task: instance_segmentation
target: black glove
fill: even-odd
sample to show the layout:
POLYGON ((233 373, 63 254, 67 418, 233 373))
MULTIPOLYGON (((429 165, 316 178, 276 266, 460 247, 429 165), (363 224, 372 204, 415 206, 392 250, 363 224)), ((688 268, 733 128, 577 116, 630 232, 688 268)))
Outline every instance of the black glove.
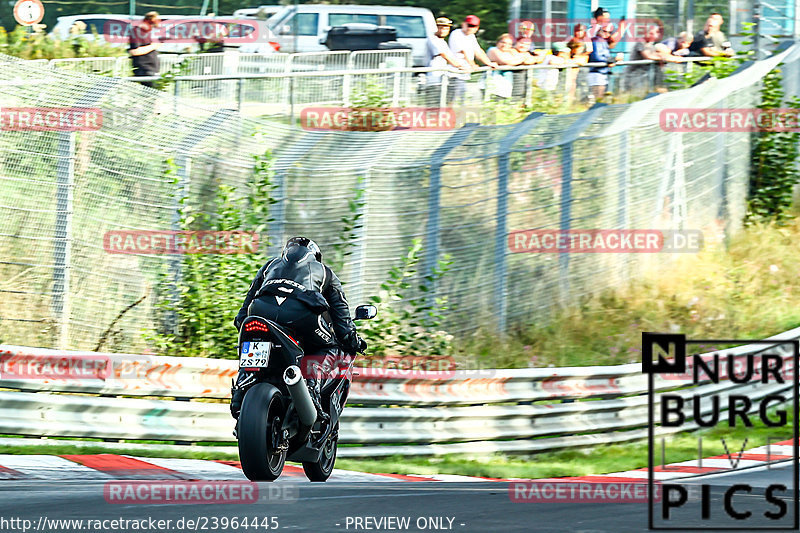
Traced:
POLYGON ((359 352, 363 354, 366 350, 367 348, 367 344, 365 340, 359 336, 358 339, 358 345, 359 343, 358 352, 359 352))

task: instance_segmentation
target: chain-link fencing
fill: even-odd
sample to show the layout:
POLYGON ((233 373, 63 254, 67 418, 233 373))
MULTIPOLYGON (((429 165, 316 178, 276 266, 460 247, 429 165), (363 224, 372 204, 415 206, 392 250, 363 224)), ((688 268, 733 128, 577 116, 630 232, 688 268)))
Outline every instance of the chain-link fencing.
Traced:
MULTIPOLYGON (((420 276, 430 272, 445 253, 453 259, 451 270, 438 282, 429 297, 448 296, 446 326, 451 332, 470 333, 482 326, 503 328, 545 318, 555 305, 625 282, 651 263, 669 264, 664 254, 584 253, 518 253, 509 237, 520 230, 631 229, 698 229, 708 235, 736 228, 744 215, 751 137, 750 132, 680 133, 663 131, 659 113, 670 108, 741 108, 757 106, 762 77, 783 60, 785 72, 797 74, 800 48, 796 46, 775 57, 752 64, 724 80, 711 79, 691 89, 656 96, 628 105, 596 106, 587 112, 569 115, 532 115, 518 124, 499 126, 468 125, 447 131, 307 131, 275 121, 249 119, 230 109, 206 109, 182 98, 118 79, 41 66, 5 57, 0 60, 1 109, 97 108, 103 112, 102 126, 88 131, 2 128, 0 136, 0 292, 0 339, 7 343, 93 350, 102 335, 112 335, 104 350, 137 351, 148 346, 144 336, 160 327, 154 307, 159 277, 169 274, 175 255, 109 253, 103 239, 111 231, 176 230, 176 211, 184 194, 200 211, 210 209, 220 183, 236 187, 242 195, 253 168, 253 156, 272 149, 276 200, 267 236, 273 245, 257 251, 266 258, 288 235, 309 235, 327 249, 343 240, 343 220, 353 216, 353 199, 361 217, 355 229, 352 253, 341 273, 352 306, 366 301, 407 253, 413 239, 422 239, 424 257, 420 276)), ((787 80, 786 85, 797 96, 797 80, 787 80)), ((237 309, 219 309, 232 319, 237 309)))

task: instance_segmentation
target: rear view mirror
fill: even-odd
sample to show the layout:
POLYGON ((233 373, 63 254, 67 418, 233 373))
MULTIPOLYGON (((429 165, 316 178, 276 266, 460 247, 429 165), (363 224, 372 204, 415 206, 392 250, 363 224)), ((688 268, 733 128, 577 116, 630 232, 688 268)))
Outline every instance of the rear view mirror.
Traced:
POLYGON ((374 318, 377 314, 377 310, 376 306, 372 305, 361 305, 356 308, 355 313, 355 320, 368 320, 374 318))

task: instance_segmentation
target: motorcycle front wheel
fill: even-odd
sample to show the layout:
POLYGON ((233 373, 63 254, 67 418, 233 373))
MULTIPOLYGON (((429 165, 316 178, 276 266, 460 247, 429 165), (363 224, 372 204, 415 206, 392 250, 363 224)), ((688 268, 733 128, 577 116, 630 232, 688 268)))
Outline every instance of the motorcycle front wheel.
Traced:
POLYGON ((238 443, 239 453, 242 469, 247 478, 252 481, 273 481, 279 477, 282 472, 288 450, 278 448, 282 439, 282 426, 285 409, 280 391, 270 383, 257 383, 246 392, 239 417, 238 443))

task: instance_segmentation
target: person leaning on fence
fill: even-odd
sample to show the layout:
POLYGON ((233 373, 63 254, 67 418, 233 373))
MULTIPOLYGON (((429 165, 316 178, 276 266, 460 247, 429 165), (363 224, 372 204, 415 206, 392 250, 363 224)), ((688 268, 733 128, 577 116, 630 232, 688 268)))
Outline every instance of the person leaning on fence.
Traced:
MULTIPOLYGON (((541 64, 556 67, 565 67, 573 64, 570 58, 570 51, 565 43, 554 43, 552 49, 552 54, 546 56, 544 60, 541 64)), ((548 91, 555 91, 558 85, 561 69, 553 68, 539 70, 537 84, 539 87, 548 91)))
MULTIPOLYGON (((132 60, 134 76, 155 76, 159 75, 160 63, 157 51, 161 42, 153 42, 152 37, 153 29, 159 26, 161 22, 159 14, 155 11, 151 11, 146 14, 140 24, 132 24, 129 45, 129 53, 132 60)), ((153 87, 153 82, 142 82, 142 85, 153 87)))
POLYGON ((523 65, 527 65, 538 64, 542 62, 545 56, 544 54, 537 55, 531 54, 532 41, 527 38, 519 38, 514 46, 514 49, 522 60, 520 64, 523 65))
POLYGON ((656 44, 656 49, 662 56, 665 61, 678 62, 682 61, 680 58, 688 56, 690 53, 689 49, 693 40, 691 34, 685 31, 680 33, 677 37, 670 37, 656 44))
POLYGON ((617 61, 621 61, 622 55, 617 53, 616 59, 612 59, 611 52, 607 40, 613 29, 613 25, 609 24, 598 29, 597 35, 592 38, 592 45, 593 49, 589 58, 589 63, 604 63, 603 66, 592 66, 587 76, 587 82, 590 88, 590 101, 598 102, 602 100, 608 86, 610 69, 617 61))
POLYGON ((519 51, 518 45, 519 41, 525 39, 529 43, 529 47, 527 51, 530 52, 533 42, 534 26, 533 22, 526 20, 519 22, 517 29, 517 34, 515 38, 515 42, 514 47, 519 51))
POLYGON ((625 24, 624 17, 620 22, 619 28, 615 30, 611 20, 609 11, 602 8, 598 8, 593 12, 594 24, 594 35, 592 35, 592 39, 597 36, 602 28, 612 28, 605 37, 605 39, 609 49, 612 49, 620 42, 625 31, 625 24))
POLYGON ((717 13, 713 13, 707 20, 703 29, 696 34, 689 48, 690 52, 692 56, 699 56, 714 57, 719 56, 732 57, 734 53, 721 30, 721 26, 724 21, 721 15, 717 13))
MULTIPOLYGON (((452 32, 448 41, 450 48, 457 57, 462 58, 467 62, 472 69, 478 68, 475 58, 486 65, 494 69, 499 65, 490 60, 479 44, 476 37, 480 24, 480 19, 474 15, 468 15, 465 19, 460 28, 452 32)), ((455 100, 462 100, 466 89, 466 79, 457 78, 454 82, 455 88, 455 100)))
MULTIPOLYGON (((488 58, 500 66, 506 66, 511 67, 521 65, 526 58, 513 47, 513 41, 510 34, 506 33, 500 36, 496 42, 496 46, 490 48, 487 52, 488 58)), ((509 70, 493 72, 490 77, 490 92, 496 96, 507 98, 512 96, 514 81, 514 72, 509 70)))
MULTIPOLYGON (((450 49, 445 39, 448 35, 453 24, 452 20, 445 17, 438 17, 436 21, 437 31, 432 35, 428 36, 426 47, 427 59, 427 67, 442 68, 449 66, 465 71, 469 70, 467 63, 456 56, 450 49)), ((426 104, 433 104, 438 103, 441 97, 442 72, 438 71, 427 72, 425 85, 426 95, 426 104)), ((454 91, 450 87, 448 92, 451 96, 454 91)))
POLYGON ((663 36, 663 26, 659 24, 652 24, 647 30, 643 41, 639 41, 634 45, 631 56, 631 61, 640 61, 647 60, 655 63, 629 65, 627 73, 627 86, 628 92, 637 94, 641 96, 663 85, 662 57, 656 49, 656 44, 663 36))
POLYGON ((570 57, 573 62, 579 65, 584 65, 588 62, 591 49, 591 42, 587 36, 586 25, 578 23, 573 28, 573 34, 569 41, 566 44, 570 51, 570 57))

